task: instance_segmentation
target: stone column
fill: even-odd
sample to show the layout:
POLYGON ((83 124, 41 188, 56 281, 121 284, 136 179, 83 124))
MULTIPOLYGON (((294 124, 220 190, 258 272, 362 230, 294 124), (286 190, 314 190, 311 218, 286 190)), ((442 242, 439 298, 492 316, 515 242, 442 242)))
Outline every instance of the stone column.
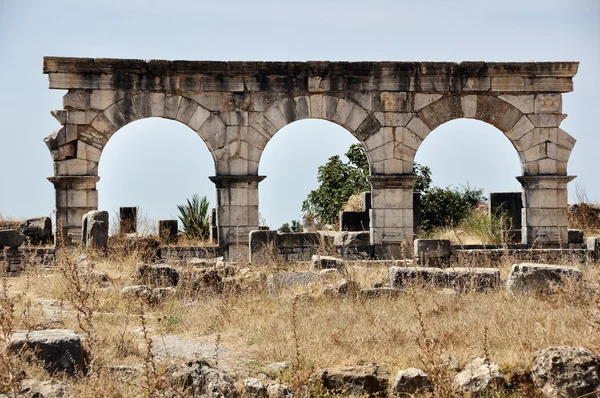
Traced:
POLYGON ((370 243, 375 246, 375 252, 377 256, 388 258, 403 258, 410 255, 410 248, 414 236, 413 213, 413 184, 419 177, 413 174, 396 174, 394 175, 372 175, 368 177, 372 185, 372 207, 370 211, 370 243))
POLYGON ((258 183, 263 180, 266 176, 238 176, 226 175, 209 177, 211 181, 215 183, 217 192, 217 237, 219 246, 223 248, 225 258, 231 261, 236 261, 239 253, 248 253, 249 235, 250 231, 258 229, 259 218, 258 203, 258 183))
MULTIPOLYGON (((96 189, 96 183, 101 179, 97 176, 58 176, 48 177, 48 180, 54 184, 55 190, 56 214, 57 226, 60 219, 62 223, 62 234, 64 244, 68 246, 81 241, 82 235, 82 218, 87 212, 98 209, 98 193, 96 189)), ((59 231, 57 230, 55 237, 55 241, 58 239, 59 231)))
POLYGON ((568 245, 568 233, 567 229, 568 219, 568 199, 567 184, 576 177, 574 176, 543 175, 545 176, 522 176, 517 178, 523 187, 522 234, 522 242, 537 247, 559 247, 568 245))

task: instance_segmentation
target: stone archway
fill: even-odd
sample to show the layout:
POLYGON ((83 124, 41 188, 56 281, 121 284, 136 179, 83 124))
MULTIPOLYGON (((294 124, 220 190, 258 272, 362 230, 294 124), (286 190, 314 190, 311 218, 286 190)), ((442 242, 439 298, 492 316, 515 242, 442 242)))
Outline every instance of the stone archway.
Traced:
POLYGON ((549 245, 566 244, 567 240, 567 183, 575 177, 567 176, 567 163, 576 140, 559 127, 566 116, 562 112, 560 94, 551 94, 508 95, 494 96, 489 94, 432 96, 428 99, 433 101, 416 110, 415 116, 406 128, 411 132, 417 137, 409 147, 416 152, 427 135, 440 125, 454 119, 471 118, 491 124, 500 130, 509 140, 517 152, 521 161, 522 176, 516 177, 523 187, 524 198, 523 231, 523 243, 535 243, 541 245, 549 245))
POLYGON ((264 177, 258 176, 258 164, 266 143, 283 126, 301 118, 322 118, 343 125, 362 142, 368 153, 372 185, 371 242, 386 256, 399 255, 401 246, 412 237, 413 225, 412 207, 413 159, 420 144, 430 131, 445 121, 460 117, 473 117, 496 126, 511 139, 521 158, 523 174, 519 179, 523 185, 526 210, 525 242, 556 246, 566 242, 566 183, 574 178, 566 175, 566 165, 575 140, 559 128, 562 118, 562 94, 572 90, 578 63, 564 62, 529 63, 443 62, 234 62, 132 60, 44 57, 44 72, 49 76, 50 88, 68 90, 63 102, 64 109, 52 112, 63 126, 46 140, 55 162, 55 176, 49 178, 56 186, 57 217, 63 220, 64 232, 76 241, 80 239, 81 215, 97 206, 97 161, 104 144, 119 127, 137 118, 158 115, 179 120, 198 132, 206 143, 215 161, 216 175, 211 178, 217 187, 219 243, 228 256, 235 257, 237 250, 248 244, 248 232, 258 227, 258 184, 264 177))

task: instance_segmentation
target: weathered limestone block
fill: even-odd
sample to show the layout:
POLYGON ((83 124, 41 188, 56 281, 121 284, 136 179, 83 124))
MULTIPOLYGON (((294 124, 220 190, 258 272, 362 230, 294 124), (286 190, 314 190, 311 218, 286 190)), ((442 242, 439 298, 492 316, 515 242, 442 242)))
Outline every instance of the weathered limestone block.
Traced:
POLYGON ((580 270, 575 267, 561 266, 542 264, 522 263, 513 265, 507 280, 506 285, 508 291, 514 294, 530 292, 539 293, 549 292, 553 284, 560 286, 568 279, 579 281, 583 278, 580 270))
POLYGON ((259 230, 257 231, 251 231, 249 235, 249 258, 251 264, 264 264, 275 261, 277 258, 277 242, 278 234, 276 230, 259 230))
POLYGON ((582 244, 584 241, 584 232, 583 230, 573 229, 568 229, 568 243, 571 244, 582 244))
POLYGON ((137 275, 139 283, 142 284, 154 286, 162 286, 166 287, 171 286, 177 286, 180 278, 180 272, 172 266, 164 264, 139 264, 137 267, 137 275))
POLYGON ((363 366, 343 366, 320 369, 313 375, 313 379, 321 382, 324 388, 330 391, 335 392, 344 396, 363 396, 366 394, 369 396, 381 396, 387 393, 389 374, 377 365, 365 365, 363 366))
POLYGON ((415 283, 443 288, 450 288, 461 291, 468 290, 483 291, 487 289, 495 288, 500 285, 500 273, 498 269, 492 268, 471 268, 457 267, 444 269, 428 267, 389 267, 388 274, 390 287, 396 289, 401 289, 415 283))
POLYGON ((181 368, 171 374, 174 385, 182 387, 186 395, 192 397, 238 398, 239 394, 234 384, 232 377, 223 371, 215 368, 211 368, 207 361, 203 360, 195 360, 189 362, 181 368))
POLYGON ((286 385, 281 383, 274 383, 267 386, 267 398, 294 398, 294 394, 292 389, 286 385))
POLYGON ((433 385, 427 373, 417 368, 408 368, 410 369, 401 370, 397 373, 391 388, 390 393, 400 396, 414 396, 418 394, 422 394, 433 390, 433 385))
POLYGON ((429 285, 427 284, 436 285, 443 279, 443 270, 439 268, 425 267, 390 267, 388 271, 389 281, 390 287, 394 289, 400 289, 412 283, 422 284, 429 285))
POLYGON ((588 237, 587 240, 587 249, 592 252, 592 256, 597 262, 600 261, 600 237, 588 237))
POLYGON ((488 397, 492 391, 497 391, 502 389, 505 383, 503 374, 499 372, 499 368, 498 364, 488 361, 484 358, 479 357, 474 359, 466 365, 464 369, 454 377, 453 385, 454 383, 455 392, 461 396, 467 395, 471 397, 488 397))
POLYGON ((178 220, 159 220, 158 227, 159 235, 161 239, 168 242, 172 242, 177 239, 178 231, 178 220))
POLYGON ((120 233, 124 233, 126 234, 131 233, 135 233, 137 230, 137 207, 120 207, 120 233))
POLYGON ((267 389, 259 379, 250 377, 243 380, 243 385, 242 398, 267 398, 267 389))
POLYGON ((416 239, 414 242, 413 254, 418 264, 430 265, 434 266, 446 263, 449 260, 451 252, 451 243, 449 240, 429 239, 416 239))
POLYGON ((267 290, 269 294, 275 296, 286 290, 301 288, 299 289, 305 289, 310 287, 321 280, 321 277, 311 272, 284 272, 267 275, 267 290))
POLYGON ((42 362, 46 370, 52 373, 59 373, 64 372, 70 375, 84 371, 83 351, 80 336, 71 330, 61 329, 48 329, 50 330, 21 331, 17 331, 12 334, 10 343, 7 348, 14 353, 20 352, 24 347, 32 353, 36 358, 42 362))
POLYGON ((344 267, 344 260, 336 258, 331 256, 327 256, 313 255, 311 259, 311 263, 310 270, 312 272, 318 272, 324 269, 333 269, 342 270, 344 267))
POLYGON ((19 225, 19 230, 22 234, 26 236, 31 243, 35 245, 42 244, 46 244, 51 242, 53 237, 52 228, 52 222, 50 217, 39 217, 26 220, 19 225))
POLYGON ((82 223, 82 243, 87 248, 92 248, 102 250, 106 249, 108 244, 109 230, 109 215, 107 211, 90 211, 83 216, 82 223))
POLYGON ((600 358, 592 352, 585 348, 560 346, 547 348, 537 353, 533 359, 532 368, 532 375, 535 383, 540 389, 543 396, 550 398, 561 398, 587 396, 596 396, 597 389, 600 385, 600 358))
POLYGON ((25 236, 18 231, 14 229, 9 229, 5 230, 0 230, 0 248, 5 247, 16 248, 22 245, 25 241, 25 236))

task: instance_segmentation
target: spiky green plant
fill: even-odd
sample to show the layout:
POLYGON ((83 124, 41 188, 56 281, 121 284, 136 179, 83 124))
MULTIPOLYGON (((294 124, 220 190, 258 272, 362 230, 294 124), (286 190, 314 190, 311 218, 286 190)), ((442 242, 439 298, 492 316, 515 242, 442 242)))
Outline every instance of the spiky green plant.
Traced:
POLYGON ((208 212, 209 208, 209 202, 205 195, 201 199, 198 194, 194 194, 191 200, 187 198, 187 204, 181 205, 177 205, 178 209, 181 214, 179 217, 183 225, 183 230, 188 237, 193 239, 197 238, 205 240, 209 238, 210 232, 209 216, 208 212))

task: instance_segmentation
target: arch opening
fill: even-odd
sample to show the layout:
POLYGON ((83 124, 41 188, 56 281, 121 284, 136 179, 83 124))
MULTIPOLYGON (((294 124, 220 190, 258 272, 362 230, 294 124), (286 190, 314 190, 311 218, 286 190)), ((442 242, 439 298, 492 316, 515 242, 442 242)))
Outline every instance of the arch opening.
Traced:
MULTIPOLYGON (((456 231, 446 233, 438 231, 438 237, 449 239, 458 244, 516 242, 521 240, 520 231, 522 222, 521 213, 522 200, 521 185, 515 177, 521 175, 521 162, 518 153, 509 139, 497 128, 485 122, 474 119, 458 118, 442 124, 430 133, 419 147, 415 157, 415 162, 431 168, 432 186, 457 190, 467 197, 466 192, 481 189, 486 206, 477 206, 473 217, 469 216, 465 221, 452 227, 458 230, 459 237, 456 231), (502 210, 497 210, 498 201, 506 201, 502 210), (491 204, 489 195, 493 193, 507 193, 500 195, 496 195, 491 204), (482 217, 489 214, 496 216, 491 218, 482 217)), ((435 210, 427 211, 428 200, 426 196, 421 211, 421 226, 437 224, 437 216, 432 215, 435 210)), ((445 214, 443 209, 436 210, 445 214)))
POLYGON ((259 189, 260 223, 268 226, 272 229, 278 229, 285 223, 290 224, 293 220, 302 223, 302 204, 309 193, 319 187, 317 179, 319 167, 325 165, 332 156, 338 156, 342 162, 348 162, 345 153, 349 150, 351 145, 360 143, 352 133, 340 125, 328 120, 313 118, 308 118, 295 121, 281 128, 267 144, 261 158, 258 173, 267 177, 260 185, 259 189))
MULTIPOLYGON (((206 145, 195 132, 185 125, 176 121, 162 118, 147 118, 134 121, 121 128, 109 140, 102 152, 98 168, 100 180, 97 184, 99 209, 107 210, 118 221, 119 207, 139 207, 138 221, 138 231, 147 232, 157 232, 158 219, 178 219, 179 213, 177 205, 183 204, 195 194, 206 196, 210 203, 210 207, 216 207, 215 186, 207 177, 214 175, 215 165, 212 157, 206 145)), ((111 231, 116 231, 112 222, 111 231)))

